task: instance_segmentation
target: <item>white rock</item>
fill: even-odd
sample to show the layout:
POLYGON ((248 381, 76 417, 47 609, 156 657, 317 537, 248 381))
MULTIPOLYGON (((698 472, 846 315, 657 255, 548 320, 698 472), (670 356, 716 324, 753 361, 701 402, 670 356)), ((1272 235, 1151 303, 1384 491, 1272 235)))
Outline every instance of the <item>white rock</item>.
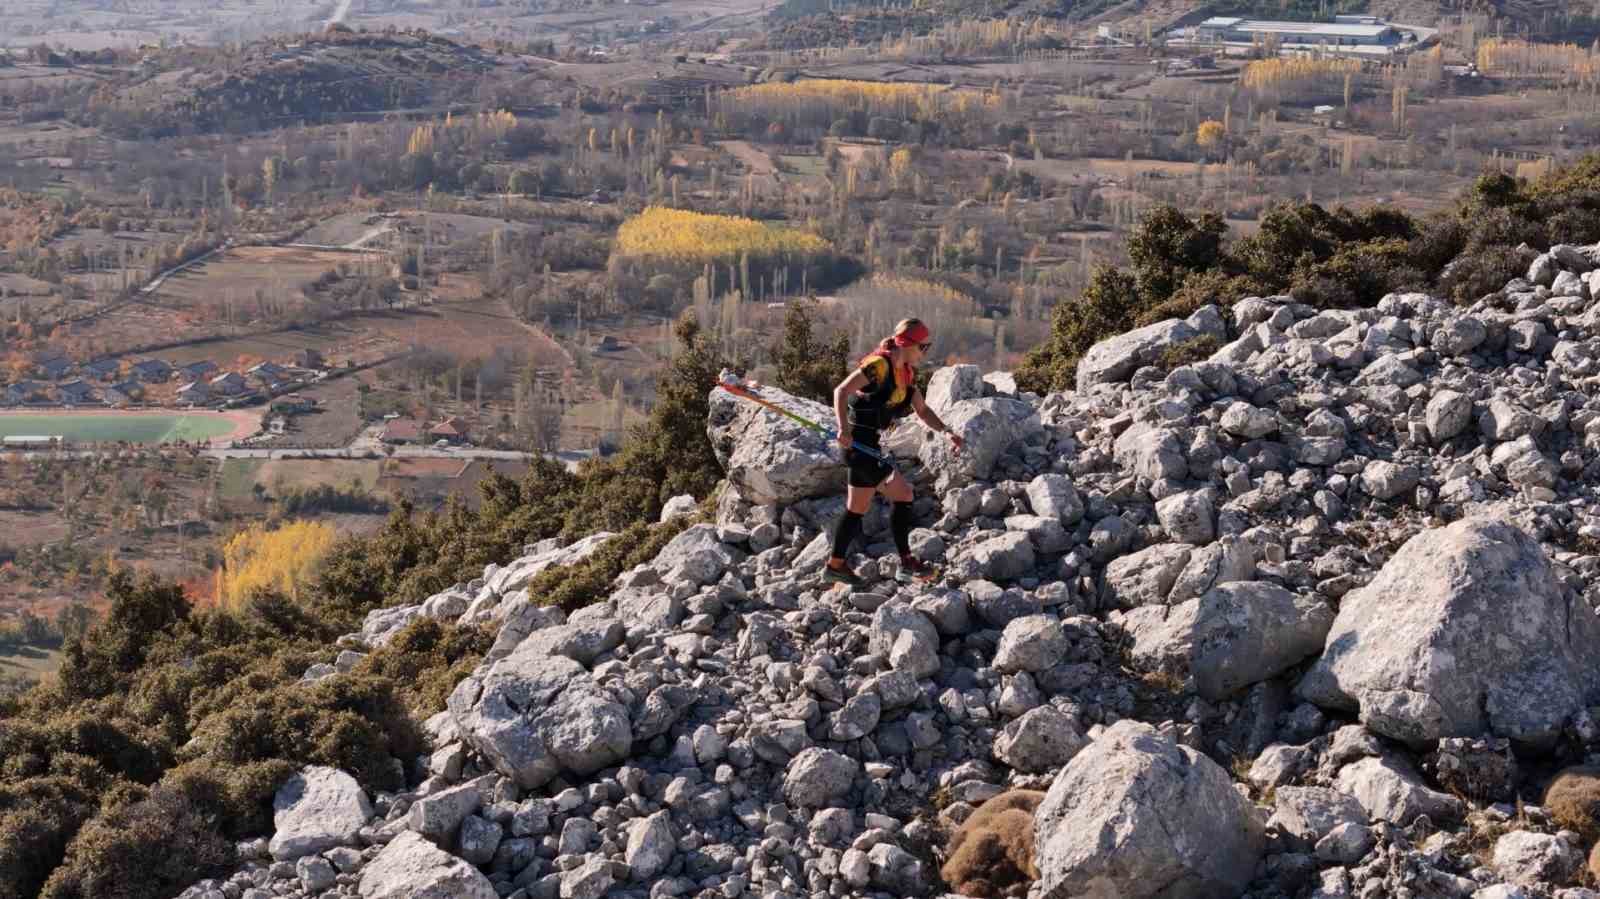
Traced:
POLYGON ((498 899, 498 895, 490 882, 474 867, 433 845, 420 835, 410 831, 402 831, 363 869, 358 888, 361 899, 498 899))
POLYGON ((1051 896, 1101 895, 1135 899, 1163 896, 1238 896, 1251 879, 1264 848, 1263 824, 1256 809, 1235 790, 1226 772, 1208 758, 1161 735, 1147 725, 1125 719, 1114 724, 1074 757, 1053 782, 1035 817, 1037 886, 1051 896))
POLYGON ((1356 799, 1372 820, 1387 821, 1404 827, 1409 826, 1420 815, 1428 815, 1436 824, 1460 818, 1464 811, 1464 804, 1455 797, 1427 788, 1407 764, 1395 757, 1375 758, 1368 757, 1345 766, 1338 774, 1336 785, 1338 790, 1356 799))
POLYGON ((1017 770, 1032 773, 1043 773, 1067 763, 1088 744, 1088 740, 1073 719, 1051 706, 1042 706, 1030 710, 1008 725, 995 741, 993 750, 995 758, 1017 770))
POLYGON ((1190 544, 1208 544, 1215 538, 1214 509, 1209 495, 1204 490, 1175 494, 1157 502, 1156 513, 1162 527, 1175 542, 1190 544))
POLYGON ((337 769, 318 766, 308 766, 289 778, 274 796, 274 833, 267 849, 276 861, 290 861, 336 847, 355 843, 359 832, 373 815, 373 809, 368 797, 353 777, 337 769))
POLYGON ((1473 737, 1491 733, 1527 743, 1546 744, 1558 737, 1565 722, 1600 693, 1600 621, 1587 603, 1569 597, 1538 544, 1512 525, 1479 517, 1421 533, 1402 546, 1370 584, 1344 595, 1321 657, 1297 687, 1302 697, 1326 707, 1357 713, 1368 728, 1395 739, 1421 744, 1452 736, 1473 737))
POLYGON ((1519 830, 1504 834, 1495 843, 1493 854, 1493 868, 1498 875, 1515 884, 1530 885, 1567 883, 1583 866, 1583 857, 1579 850, 1558 836, 1519 830))

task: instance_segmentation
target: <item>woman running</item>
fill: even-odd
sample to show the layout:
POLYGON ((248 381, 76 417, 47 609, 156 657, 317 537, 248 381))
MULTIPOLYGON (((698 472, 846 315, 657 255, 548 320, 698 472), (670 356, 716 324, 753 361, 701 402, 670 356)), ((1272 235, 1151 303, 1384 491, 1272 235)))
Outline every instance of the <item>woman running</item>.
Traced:
POLYGON ((894 333, 863 359, 861 366, 834 389, 834 400, 839 444, 844 448, 849 473, 846 510, 835 529, 832 554, 824 573, 824 580, 855 587, 862 581, 846 564, 846 556, 875 494, 881 493, 892 503, 891 526, 900 559, 896 580, 905 583, 930 577, 933 569, 910 553, 909 536, 913 522, 911 485, 883 456, 879 437, 899 420, 914 411, 930 429, 948 434, 957 452, 964 443, 927 405, 915 382, 915 366, 923 360, 931 347, 931 330, 918 319, 906 319, 897 324, 894 333), (852 446, 865 447, 878 455, 856 450, 852 446))

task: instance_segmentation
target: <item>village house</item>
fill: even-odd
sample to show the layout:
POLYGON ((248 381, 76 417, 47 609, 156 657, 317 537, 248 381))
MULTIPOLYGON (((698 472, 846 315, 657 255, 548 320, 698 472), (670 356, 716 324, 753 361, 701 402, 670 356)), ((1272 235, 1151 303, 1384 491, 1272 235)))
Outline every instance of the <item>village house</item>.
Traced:
POLYGON ((402 418, 388 420, 380 435, 380 441, 389 444, 414 444, 420 442, 422 434, 422 423, 412 419, 402 418))
POLYGON ((159 359, 147 359, 134 363, 131 367, 131 375, 146 384, 163 383, 170 379, 173 369, 169 364, 159 359))
POLYGON ((246 373, 261 383, 269 385, 284 381, 289 373, 287 369, 275 363, 268 361, 257 364, 248 369, 246 373))
POLYGON ((292 363, 297 367, 307 369, 321 369, 327 367, 323 355, 315 349, 305 348, 296 353, 292 363))
POLYGON ((5 401, 7 405, 23 405, 42 401, 45 397, 46 384, 31 380, 22 380, 9 385, 5 389, 5 401))
POLYGON ((202 360, 182 365, 178 369, 184 377, 197 381, 207 377, 218 370, 218 366, 210 360, 202 360))
POLYGON ((67 405, 82 405, 97 402, 91 384, 79 379, 60 384, 57 388, 60 403, 67 405))
POLYGON ((64 357, 53 357, 37 362, 38 366, 43 376, 49 380, 56 381, 66 376, 73 369, 73 363, 64 357))
POLYGON ((120 370, 120 363, 113 359, 98 359, 85 364, 82 369, 85 376, 102 381, 110 381, 116 378, 120 370))
POLYGON ((463 444, 468 442, 468 425, 460 416, 454 416, 441 422, 430 429, 430 437, 435 440, 446 440, 453 444, 463 444))
POLYGON ((316 407, 316 399, 305 397, 298 393, 290 393, 272 401, 270 408, 275 412, 290 414, 314 411, 316 407))
POLYGON ((121 407, 136 404, 143 399, 144 387, 137 381, 130 378, 112 385, 103 392, 104 401, 109 405, 121 407))
POLYGON ((199 381, 193 381, 180 386, 177 392, 176 397, 179 402, 194 405, 204 405, 210 401, 210 394, 205 382, 199 381))
POLYGON ((209 384, 209 389, 213 394, 230 397, 241 395, 247 391, 248 385, 243 376, 230 371, 212 378, 209 384))

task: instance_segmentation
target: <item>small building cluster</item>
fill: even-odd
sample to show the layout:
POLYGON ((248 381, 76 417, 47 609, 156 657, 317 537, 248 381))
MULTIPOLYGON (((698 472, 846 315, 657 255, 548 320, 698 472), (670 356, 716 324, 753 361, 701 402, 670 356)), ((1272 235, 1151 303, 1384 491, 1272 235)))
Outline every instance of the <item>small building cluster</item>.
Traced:
POLYGON ((289 364, 266 361, 240 371, 225 371, 210 359, 180 363, 154 358, 134 360, 100 358, 78 364, 59 351, 46 351, 30 360, 28 376, 0 386, 0 405, 27 407, 133 406, 140 405, 223 406, 238 405, 286 393, 325 376, 325 362, 315 350, 301 350, 289 364))
POLYGON ((384 443, 391 445, 411 445, 433 443, 446 443, 450 445, 464 445, 470 443, 470 429, 466 421, 459 416, 451 416, 429 427, 426 423, 415 418, 399 417, 388 420, 378 438, 384 443))

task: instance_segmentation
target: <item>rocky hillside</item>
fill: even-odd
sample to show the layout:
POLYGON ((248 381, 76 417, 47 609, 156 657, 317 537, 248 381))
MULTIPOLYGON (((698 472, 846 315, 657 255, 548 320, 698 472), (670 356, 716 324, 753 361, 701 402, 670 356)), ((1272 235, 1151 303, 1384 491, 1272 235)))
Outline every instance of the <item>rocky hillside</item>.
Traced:
POLYGON ((334 30, 328 33, 250 43, 233 56, 205 49, 181 48, 151 55, 131 82, 107 85, 89 106, 89 114, 106 127, 129 136, 158 137, 182 132, 226 130, 245 131, 298 122, 323 122, 355 114, 399 110, 442 108, 455 101, 469 99, 485 74, 502 68, 508 76, 516 72, 511 59, 425 33, 356 33, 334 30))
MULTIPOLYGON (((605 538, 530 546, 526 557, 411 606, 373 612, 336 663, 307 671, 307 679, 335 678, 416 618, 495 622, 496 645, 427 725, 434 749, 416 762, 408 791, 369 795, 344 771, 308 767, 277 792, 275 831, 240 848, 250 862, 229 879, 195 884, 183 899, 298 897, 799 897, 806 896, 1435 897, 1595 899, 1600 872, 1600 767, 1600 735, 1600 513, 1593 494, 1600 471, 1600 247, 1556 246, 1501 291, 1465 308, 1421 294, 1391 294, 1371 310, 1322 312, 1281 297, 1252 298, 1100 342, 1079 362, 1077 391, 1043 397, 1017 392, 1010 376, 959 365, 934 374, 929 401, 968 441, 963 454, 907 425, 896 450, 921 488, 914 551, 945 566, 942 583, 908 588, 894 582, 884 510, 867 517, 866 590, 825 590, 818 579, 843 475, 816 435, 717 391, 706 427, 728 476, 715 519, 687 527, 651 562, 623 573, 604 601, 568 615, 530 603, 524 586, 542 571, 592 554, 605 538), (1167 349, 1207 335, 1222 346, 1208 360, 1162 369, 1167 349)), ((817 404, 768 391, 791 407, 825 415, 817 404)))

